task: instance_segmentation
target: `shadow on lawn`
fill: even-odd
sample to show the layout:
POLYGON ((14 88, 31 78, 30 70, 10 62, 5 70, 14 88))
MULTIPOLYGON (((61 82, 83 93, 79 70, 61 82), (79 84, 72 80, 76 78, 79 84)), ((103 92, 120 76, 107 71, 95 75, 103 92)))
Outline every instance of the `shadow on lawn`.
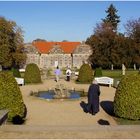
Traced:
MULTIPOLYGON (((100 105, 107 114, 114 117, 115 115, 113 109, 113 102, 111 101, 103 101, 99 103, 101 104, 100 105)), ((97 124, 104 125, 110 125, 109 121, 102 119, 101 119, 97 121, 99 123, 97 124)))
MULTIPOLYGON (((131 120, 120 118, 115 116, 114 111, 113 102, 111 101, 103 101, 101 102, 100 103, 100 104, 103 109, 108 115, 112 116, 118 125, 140 125, 140 120, 135 120, 137 121, 131 120)), ((109 125, 107 121, 105 120, 100 119, 99 121, 98 119, 98 123, 101 125, 109 125)))

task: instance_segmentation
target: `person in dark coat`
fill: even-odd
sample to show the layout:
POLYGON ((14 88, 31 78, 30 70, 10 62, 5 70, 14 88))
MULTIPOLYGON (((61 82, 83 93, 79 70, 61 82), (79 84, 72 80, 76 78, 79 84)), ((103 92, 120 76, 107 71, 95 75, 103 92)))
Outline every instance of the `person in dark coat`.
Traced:
POLYGON ((88 92, 88 103, 87 108, 88 112, 94 115, 95 114, 98 112, 99 112, 99 100, 100 92, 100 88, 96 80, 94 80, 92 84, 90 86, 88 92))
POLYGON ((80 104, 84 111, 84 112, 88 113, 92 113, 90 114, 94 115, 99 112, 99 100, 100 92, 100 88, 96 80, 93 80, 92 84, 89 86, 88 93, 88 103, 87 104, 82 101, 80 104))

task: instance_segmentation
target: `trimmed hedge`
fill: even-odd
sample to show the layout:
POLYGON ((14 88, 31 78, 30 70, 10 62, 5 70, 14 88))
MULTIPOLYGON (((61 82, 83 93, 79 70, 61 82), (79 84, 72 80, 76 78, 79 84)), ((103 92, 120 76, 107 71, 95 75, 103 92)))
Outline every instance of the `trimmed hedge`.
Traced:
POLYGON ((77 80, 80 82, 84 83, 89 82, 91 82, 93 78, 93 71, 89 64, 83 64, 80 68, 78 78, 77 80))
POLYGON ((40 71, 37 65, 33 63, 31 64, 29 64, 26 66, 24 78, 26 84, 31 83, 41 83, 41 76, 40 71))
POLYGON ((16 77, 21 78, 20 71, 19 73, 19 69, 14 68, 13 67, 11 71, 13 72, 13 76, 16 77))
POLYGON ((132 74, 130 75, 125 75, 121 80, 117 88, 114 99, 114 113, 118 116, 122 118, 134 120, 136 120, 140 119, 140 75, 138 74, 132 74))
POLYGON ((8 114, 8 121, 12 121, 13 117, 17 116, 18 114, 21 118, 25 118, 26 117, 26 113, 27 111, 24 104, 21 92, 19 86, 18 86, 16 81, 11 72, 0 72, 0 109, 8 109, 9 113, 8 114))
POLYGON ((96 68, 94 73, 94 77, 102 77, 102 68, 96 68))

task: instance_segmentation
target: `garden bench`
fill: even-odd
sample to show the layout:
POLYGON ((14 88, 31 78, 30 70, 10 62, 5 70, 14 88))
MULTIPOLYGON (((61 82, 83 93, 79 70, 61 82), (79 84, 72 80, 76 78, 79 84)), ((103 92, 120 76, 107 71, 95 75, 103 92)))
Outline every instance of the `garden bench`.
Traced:
POLYGON ((8 117, 8 110, 0 110, 0 125, 1 125, 6 122, 6 121, 8 117))
POLYGON ((19 78, 15 77, 16 81, 17 81, 18 85, 24 85, 24 79, 23 78, 19 78))
POLYGON ((19 72, 25 72, 25 69, 19 69, 19 72))
POLYGON ((78 76, 79 74, 79 72, 74 72, 75 76, 78 76))
POLYGON ((100 84, 110 85, 109 86, 110 88, 112 84, 113 86, 114 79, 109 77, 96 77, 95 80, 100 84))

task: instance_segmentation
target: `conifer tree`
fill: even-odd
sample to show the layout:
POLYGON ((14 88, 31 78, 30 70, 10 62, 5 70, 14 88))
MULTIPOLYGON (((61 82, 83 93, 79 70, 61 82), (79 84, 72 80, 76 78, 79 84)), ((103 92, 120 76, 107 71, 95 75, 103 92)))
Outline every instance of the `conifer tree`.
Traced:
POLYGON ((113 6, 113 5, 112 3, 106 11, 107 15, 105 18, 104 20, 103 18, 103 22, 106 23, 111 23, 113 27, 113 31, 117 31, 117 27, 119 22, 120 22, 119 18, 121 17, 117 15, 118 10, 113 6))

